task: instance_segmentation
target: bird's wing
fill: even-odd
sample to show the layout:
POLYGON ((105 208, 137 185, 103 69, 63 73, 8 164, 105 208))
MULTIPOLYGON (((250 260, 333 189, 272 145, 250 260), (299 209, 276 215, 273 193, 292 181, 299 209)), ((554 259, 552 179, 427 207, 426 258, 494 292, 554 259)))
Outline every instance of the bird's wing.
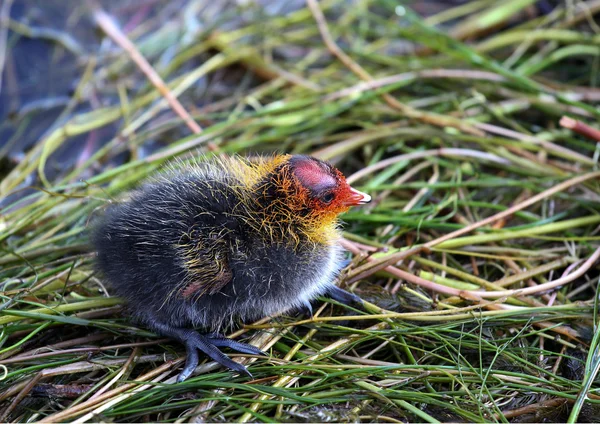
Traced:
POLYGON ((212 295, 218 292, 227 284, 232 281, 233 275, 229 265, 228 250, 228 243, 226 239, 221 237, 197 238, 190 234, 186 243, 180 245, 185 267, 187 272, 187 276, 183 287, 181 293, 185 298, 207 295, 212 295))

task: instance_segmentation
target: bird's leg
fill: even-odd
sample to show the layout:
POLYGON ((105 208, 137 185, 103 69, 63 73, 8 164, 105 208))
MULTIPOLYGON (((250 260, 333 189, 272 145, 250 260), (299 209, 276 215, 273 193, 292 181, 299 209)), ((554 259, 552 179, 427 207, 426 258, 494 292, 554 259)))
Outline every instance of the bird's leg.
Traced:
POLYGON ((354 294, 340 288, 334 285, 329 288, 325 295, 340 303, 350 306, 356 305, 361 306, 363 305, 363 300, 358 296, 354 294))
MULTIPOLYGON (((217 347, 219 343, 215 343, 214 339, 200 334, 194 330, 182 328, 173 327, 153 319, 149 326, 157 332, 165 336, 170 337, 179 341, 186 346, 187 357, 185 365, 179 376, 177 378, 177 382, 181 382, 188 378, 198 365, 199 361, 198 350, 202 351, 213 360, 226 367, 241 374, 245 374, 252 378, 252 376, 245 366, 232 360, 226 355, 221 352, 217 347)), ((242 343, 232 341, 230 342, 242 344, 242 343)), ((255 353, 256 351, 250 352, 255 353)))

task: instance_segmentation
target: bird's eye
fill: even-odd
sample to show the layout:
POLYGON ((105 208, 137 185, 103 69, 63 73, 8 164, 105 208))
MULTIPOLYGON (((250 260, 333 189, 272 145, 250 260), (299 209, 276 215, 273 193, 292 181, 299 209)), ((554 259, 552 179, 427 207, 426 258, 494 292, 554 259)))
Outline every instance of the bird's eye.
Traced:
POLYGON ((321 197, 321 201, 324 203, 328 204, 332 202, 335 196, 334 197, 334 193, 330 192, 328 193, 327 193, 322 196, 321 197))

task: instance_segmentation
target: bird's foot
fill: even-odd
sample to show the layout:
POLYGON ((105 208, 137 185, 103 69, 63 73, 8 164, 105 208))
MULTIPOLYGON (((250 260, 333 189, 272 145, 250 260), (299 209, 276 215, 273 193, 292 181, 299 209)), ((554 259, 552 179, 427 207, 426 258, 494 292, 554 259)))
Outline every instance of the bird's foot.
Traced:
POLYGON ((228 339, 217 339, 204 336, 192 330, 186 330, 189 331, 186 338, 183 342, 186 347, 187 357, 185 365, 179 376, 177 378, 177 382, 181 382, 187 379, 193 372, 199 363, 199 358, 198 351, 202 351, 214 361, 232 370, 241 374, 245 374, 253 379, 252 375, 244 365, 234 361, 217 348, 219 346, 227 346, 245 353, 257 354, 255 350, 250 351, 245 344, 228 339), (245 352, 238 348, 242 345, 245 352))
POLYGON ((325 294, 327 296, 338 302, 348 306, 363 306, 363 300, 358 296, 336 286, 332 286, 325 294))
POLYGON ((244 365, 236 362, 220 351, 217 347, 228 347, 232 349, 243 353, 257 355, 266 356, 266 354, 259 349, 251 345, 235 341, 218 334, 213 334, 203 335, 191 329, 179 328, 155 321, 150 324, 154 330, 163 335, 176 339, 185 345, 187 354, 186 362, 183 369, 177 378, 177 382, 181 382, 187 379, 193 372, 199 363, 199 355, 198 351, 201 351, 213 360, 222 365, 232 370, 241 374, 245 374, 251 378, 251 374, 244 365))

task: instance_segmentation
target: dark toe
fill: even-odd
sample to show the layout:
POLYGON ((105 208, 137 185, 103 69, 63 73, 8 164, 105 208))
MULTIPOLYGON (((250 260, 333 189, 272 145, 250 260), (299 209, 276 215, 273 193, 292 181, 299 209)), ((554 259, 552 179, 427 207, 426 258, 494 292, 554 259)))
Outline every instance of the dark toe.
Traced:
POLYGON ((254 355, 264 356, 268 356, 267 354, 256 347, 252 345, 245 343, 240 342, 218 335, 211 335, 207 337, 210 342, 215 346, 220 347, 227 347, 233 350, 243 353, 254 355))
POLYGON ((244 374, 250 378, 251 379, 253 379, 253 376, 246 367, 242 364, 232 361, 232 363, 236 365, 234 366, 228 367, 234 371, 238 372, 240 374, 244 374))
POLYGON ((358 296, 354 294, 340 288, 336 286, 332 286, 325 295, 343 304, 351 306, 354 305, 363 305, 363 300, 358 296))
POLYGON ((182 382, 188 378, 193 372, 198 365, 199 361, 199 357, 197 349, 192 345, 186 345, 187 356, 185 365, 183 369, 177 378, 178 383, 182 382))

